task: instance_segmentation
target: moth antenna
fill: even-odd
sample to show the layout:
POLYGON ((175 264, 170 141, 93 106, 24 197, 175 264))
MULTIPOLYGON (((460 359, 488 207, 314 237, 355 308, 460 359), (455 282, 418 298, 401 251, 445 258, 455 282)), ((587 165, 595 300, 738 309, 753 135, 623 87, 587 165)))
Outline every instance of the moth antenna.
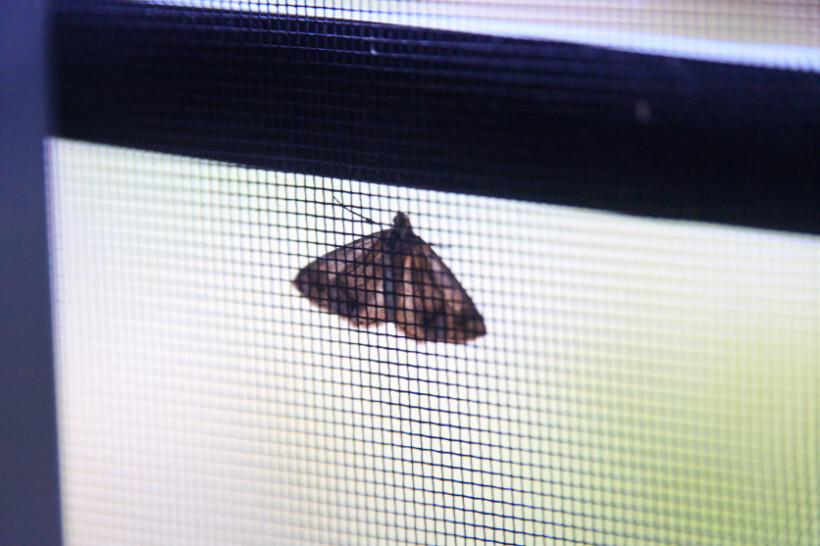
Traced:
POLYGON ((341 206, 350 213, 371 224, 376 225, 382 225, 373 220, 353 210, 349 207, 342 203, 333 195, 333 200, 339 205, 341 206))

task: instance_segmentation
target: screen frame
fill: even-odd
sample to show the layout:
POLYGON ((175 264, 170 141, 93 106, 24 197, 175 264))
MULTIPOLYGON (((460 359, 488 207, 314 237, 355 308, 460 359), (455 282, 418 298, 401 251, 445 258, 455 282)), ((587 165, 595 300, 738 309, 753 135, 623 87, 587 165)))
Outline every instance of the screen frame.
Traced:
POLYGON ((4 542, 19 544, 62 544, 58 448, 47 231, 47 203, 43 149, 48 124, 46 44, 44 39, 45 3, 41 0, 13 0, 4 4, 0 21, 0 50, 13 53, 0 56, 0 121, 0 172, 4 174, 0 210, 0 250, 3 256, 0 274, 0 445, 0 481, 3 493, 0 497, 0 534, 4 542))

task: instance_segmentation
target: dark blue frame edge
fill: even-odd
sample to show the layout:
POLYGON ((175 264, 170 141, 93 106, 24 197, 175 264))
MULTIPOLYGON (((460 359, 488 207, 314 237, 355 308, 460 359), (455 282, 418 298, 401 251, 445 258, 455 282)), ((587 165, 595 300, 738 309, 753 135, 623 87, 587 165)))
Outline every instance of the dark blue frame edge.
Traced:
POLYGON ((13 0, 0 7, 0 51, 7 53, 0 56, 0 168, 4 182, 0 190, 0 372, 0 507, 0 540, 5 544, 61 544, 61 522, 59 489, 57 428, 50 297, 43 145, 47 124, 46 72, 44 30, 44 2, 39 0, 13 0))

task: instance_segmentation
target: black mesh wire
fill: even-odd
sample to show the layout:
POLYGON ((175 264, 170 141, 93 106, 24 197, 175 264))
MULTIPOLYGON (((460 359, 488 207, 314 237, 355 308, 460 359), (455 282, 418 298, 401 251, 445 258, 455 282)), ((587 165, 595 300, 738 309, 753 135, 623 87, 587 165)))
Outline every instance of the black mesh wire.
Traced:
MULTIPOLYGON (((193 63, 180 66, 169 87, 142 98, 148 112, 184 95, 208 131, 187 127, 178 143, 177 117, 143 115, 133 128, 104 125, 109 134, 84 141, 55 137, 48 142, 62 487, 66 539, 70 543, 321 543, 501 544, 808 543, 819 533, 820 499, 817 475, 820 385, 820 244, 815 236, 632 217, 575 208, 469 194, 468 175, 460 179, 464 192, 435 190, 415 181, 440 168, 439 176, 458 176, 437 134, 436 116, 391 126, 389 119, 371 119, 355 102, 396 100, 389 88, 362 88, 357 96, 333 99, 337 65, 261 74, 268 60, 242 58, 231 39, 184 45, 193 63), (307 77, 309 89, 236 143, 243 124, 232 101, 266 100, 266 88, 307 77), (214 81, 200 95, 196 52, 235 64, 246 95, 213 101, 214 81), (482 328, 449 319, 466 305, 431 254, 439 256, 482 317, 482 328), (124 147, 138 131, 187 156, 124 147), (397 146, 391 163, 364 153, 363 140, 386 139, 397 146), (300 287, 298 272, 345 245, 344 251, 300 287), (243 162, 211 154, 213 139, 233 151, 247 146, 243 162), (363 314, 381 319, 368 327, 350 319, 363 314), (430 339, 462 330, 471 339, 430 339), (427 318, 408 312, 417 305, 434 309, 427 318), (398 213, 405 213, 418 240, 410 238, 398 213), (340 163, 350 176, 328 176, 340 163), (423 335, 407 335, 411 324, 421 324, 423 335), (368 246, 350 246, 364 236, 368 246)), ((280 8, 301 20, 293 58, 303 63, 334 40, 320 21, 306 28, 304 17, 374 17, 378 6, 347 4, 315 13, 297 3, 280 8)), ((100 100, 103 117, 125 115, 91 76, 79 86, 100 100)), ((439 11, 466 7, 458 3, 428 3, 406 21, 421 27, 439 11)), ((460 85, 455 66, 425 79, 425 86, 460 85)), ((486 137, 451 145, 491 154, 486 137)), ((425 54, 406 58, 408 75, 424 73, 425 54)), ((275 6, 255 3, 230 3, 213 7, 253 10, 275 6)), ((504 97, 513 102, 528 83, 515 80, 504 97)), ((339 48, 339 64, 361 62, 339 48)), ((479 156, 464 169, 477 172, 486 162, 479 156)), ((236 16, 234 24, 257 24, 259 18, 236 16)), ((492 4, 470 6, 500 18, 492 4)), ((255 38, 267 44, 269 29, 259 28, 255 38)), ((191 24, 206 27, 214 22, 205 15, 191 24)), ((388 45, 394 28, 379 28, 388 45)), ((270 56, 291 55, 272 45, 270 56)), ((597 14, 599 25, 617 18, 597 14)))

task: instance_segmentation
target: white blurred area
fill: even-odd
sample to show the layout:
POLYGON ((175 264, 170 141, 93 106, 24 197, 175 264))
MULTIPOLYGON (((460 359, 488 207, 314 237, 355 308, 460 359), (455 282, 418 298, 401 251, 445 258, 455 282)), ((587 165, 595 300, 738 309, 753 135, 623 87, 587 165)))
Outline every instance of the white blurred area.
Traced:
POLYGON ((774 543, 818 536, 820 429, 820 242, 816 237, 689 223, 641 219, 575 209, 268 172, 181 157, 54 139, 48 146, 63 514, 66 544, 350 544, 494 542, 541 544, 546 538, 597 543, 774 543), (373 231, 334 200, 388 225, 398 209, 410 214, 416 233, 433 245, 467 290, 486 319, 488 335, 468 345, 415 344, 388 325, 364 332, 310 305, 289 283, 301 266, 339 245, 373 231))

